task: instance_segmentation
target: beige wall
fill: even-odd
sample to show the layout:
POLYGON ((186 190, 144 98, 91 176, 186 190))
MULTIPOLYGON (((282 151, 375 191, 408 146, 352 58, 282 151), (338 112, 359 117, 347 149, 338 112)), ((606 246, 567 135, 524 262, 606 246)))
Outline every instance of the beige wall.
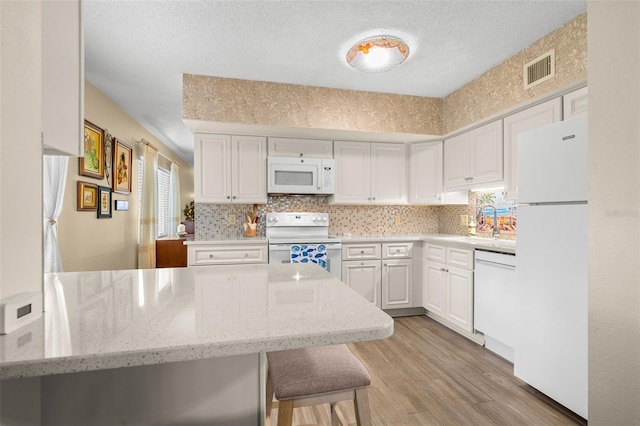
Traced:
POLYGON ((588 1, 589 25, 589 205, 589 425, 640 425, 640 240, 639 224, 640 170, 638 166, 640 158, 640 46, 640 3, 623 1, 588 1))
POLYGON ((113 199, 129 200, 129 211, 112 211, 112 219, 97 219, 96 212, 76 211, 77 180, 105 186, 110 186, 106 179, 100 180, 78 175, 78 158, 70 158, 63 211, 59 219, 59 239, 64 271, 75 271, 121 269, 131 269, 137 266, 138 199, 137 182, 137 163, 135 159, 138 152, 137 142, 143 138, 180 165, 181 197, 183 205, 193 199, 193 168, 178 157, 137 122, 91 84, 86 81, 85 88, 85 118, 99 127, 108 129, 109 133, 134 148, 134 162, 131 174, 133 178, 132 193, 128 195, 113 193, 113 199))
POLYGON ((530 46, 444 98, 444 134, 449 133, 490 116, 497 114, 530 100, 550 92, 563 88, 571 83, 587 77, 587 13, 584 13, 534 43, 530 46), (556 76, 525 91, 523 83, 523 65, 554 48, 555 50, 556 76))
POLYGON ((183 79, 183 118, 187 119, 231 123, 256 124, 274 126, 380 132, 393 132, 438 135, 442 134, 442 99, 306 86, 232 79, 184 74, 183 79))
POLYGON ((41 291, 43 282, 42 255, 43 216, 42 209, 42 158, 41 133, 41 7, 39 2, 4 2, 0 3, 0 38, 2 42, 0 52, 0 91, 1 95, 0 112, 0 298, 5 298, 24 291, 41 291))

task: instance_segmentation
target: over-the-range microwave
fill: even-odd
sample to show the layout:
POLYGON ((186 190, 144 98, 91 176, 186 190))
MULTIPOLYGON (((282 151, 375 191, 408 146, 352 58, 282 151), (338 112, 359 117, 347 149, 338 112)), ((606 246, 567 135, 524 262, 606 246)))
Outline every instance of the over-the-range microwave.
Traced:
POLYGON ((267 157, 267 192, 270 194, 303 194, 326 195, 334 194, 335 190, 335 163, 334 159, 283 157, 267 157))

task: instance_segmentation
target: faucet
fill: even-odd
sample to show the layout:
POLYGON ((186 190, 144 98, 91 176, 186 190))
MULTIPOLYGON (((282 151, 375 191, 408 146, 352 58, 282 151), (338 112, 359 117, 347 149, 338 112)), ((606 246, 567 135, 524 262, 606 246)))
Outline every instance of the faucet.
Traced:
POLYGON ((491 205, 485 205, 480 208, 480 212, 481 214, 486 207, 493 209, 493 214, 494 218, 493 223, 493 228, 492 237, 494 238, 498 238, 500 232, 498 219, 497 214, 497 210, 495 206, 491 205))

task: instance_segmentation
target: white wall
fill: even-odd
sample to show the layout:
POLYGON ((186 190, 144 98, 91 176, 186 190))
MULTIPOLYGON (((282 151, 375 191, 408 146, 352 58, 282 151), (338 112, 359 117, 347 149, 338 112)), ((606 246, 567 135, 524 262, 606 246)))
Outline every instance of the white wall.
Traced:
POLYGON ((42 256, 42 229, 43 225, 42 202, 41 95, 41 34, 40 29, 41 7, 39 2, 11 2, 1 1, 0 6, 1 59, 0 88, 0 246, 0 299, 25 291, 41 291, 43 279, 42 256))
POLYGON ((638 213, 640 186, 640 3, 635 1, 588 1, 589 110, 589 378, 589 425, 640 425, 640 262, 638 213))

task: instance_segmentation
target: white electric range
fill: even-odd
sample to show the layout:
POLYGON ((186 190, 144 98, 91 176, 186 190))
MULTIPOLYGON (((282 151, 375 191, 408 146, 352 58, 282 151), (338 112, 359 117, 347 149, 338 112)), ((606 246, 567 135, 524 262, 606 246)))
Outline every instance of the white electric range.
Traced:
POLYGON ((340 238, 329 236, 329 215, 325 213, 293 212, 285 212, 281 213, 267 213, 266 222, 266 236, 269 242, 269 264, 286 263, 291 263, 291 259, 303 245, 313 250, 317 248, 320 253, 326 253, 326 257, 322 256, 319 264, 335 277, 341 280, 341 256, 342 244, 340 238), (326 265, 322 262, 326 260, 326 265))

